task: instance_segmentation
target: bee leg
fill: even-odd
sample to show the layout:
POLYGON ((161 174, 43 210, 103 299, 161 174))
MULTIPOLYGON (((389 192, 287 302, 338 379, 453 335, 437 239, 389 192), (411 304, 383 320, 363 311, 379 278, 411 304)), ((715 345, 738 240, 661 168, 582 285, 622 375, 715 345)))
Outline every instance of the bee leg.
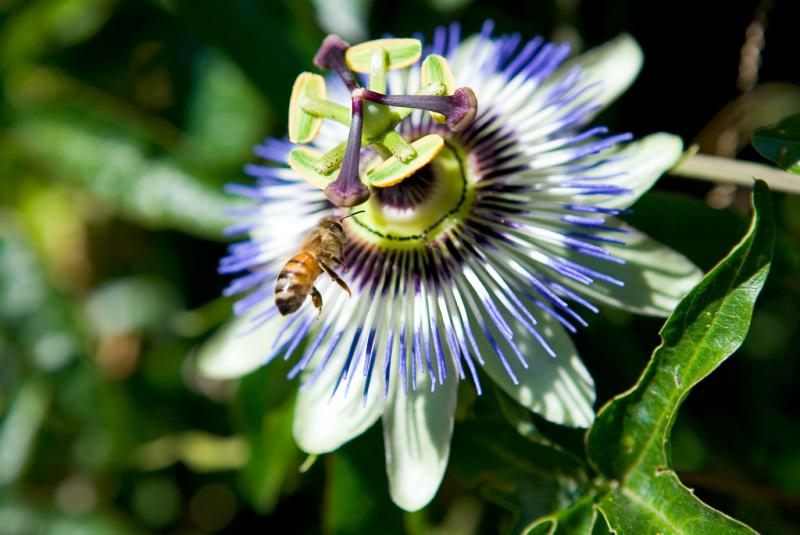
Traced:
POLYGON ((323 303, 321 294, 316 288, 312 286, 310 294, 311 296, 313 307, 317 308, 318 312, 317 317, 321 314, 322 308, 323 303))
POLYGON ((348 295, 348 296, 352 296, 351 290, 345 281, 341 279, 335 271, 325 264, 320 262, 320 264, 323 269, 348 295))
POLYGON ((346 274, 347 270, 348 272, 348 266, 344 263, 343 259, 339 257, 334 257, 336 258, 331 259, 338 264, 346 274))

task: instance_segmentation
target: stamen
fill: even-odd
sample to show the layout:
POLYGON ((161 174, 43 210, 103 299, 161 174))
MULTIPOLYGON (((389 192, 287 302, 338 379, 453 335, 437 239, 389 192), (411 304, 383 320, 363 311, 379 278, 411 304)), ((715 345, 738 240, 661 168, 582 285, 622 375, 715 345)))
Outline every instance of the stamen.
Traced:
POLYGON ((400 134, 394 130, 389 130, 381 137, 381 143, 395 156, 403 163, 408 163, 412 160, 417 157, 417 153, 413 146, 404 140, 400 134))
POLYGON ((321 69, 334 70, 343 81, 349 90, 353 91, 359 88, 360 86, 353 74, 346 65, 345 54, 350 45, 337 36, 332 34, 326 37, 323 42, 314 59, 314 64, 321 69))
POLYGON ((331 175, 336 169, 340 167, 345 155, 347 146, 347 140, 335 146, 322 156, 314 165, 314 170, 322 175, 331 175))
POLYGON ((451 96, 405 95, 386 95, 367 90, 363 93, 365 99, 380 104, 407 108, 422 109, 439 113, 447 117, 446 124, 450 130, 457 133, 462 131, 471 124, 477 113, 477 100, 473 91, 468 87, 460 87, 451 96))
POLYGON ((330 119, 349 127, 350 116, 349 111, 345 106, 326 100, 310 97, 305 97, 300 102, 301 109, 305 112, 316 117, 330 119))
POLYGON ((359 166, 363 118, 362 108, 364 89, 355 89, 352 94, 352 104, 351 125, 343 161, 336 181, 328 185, 324 192, 327 198, 334 204, 341 207, 352 207, 363 203, 369 198, 370 194, 369 190, 361 181, 359 174, 359 166))

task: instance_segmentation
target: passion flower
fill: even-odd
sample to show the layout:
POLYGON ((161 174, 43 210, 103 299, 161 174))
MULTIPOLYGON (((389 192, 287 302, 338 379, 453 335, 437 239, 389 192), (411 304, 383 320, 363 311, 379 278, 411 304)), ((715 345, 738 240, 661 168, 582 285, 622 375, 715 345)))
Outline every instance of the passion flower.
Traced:
POLYGON ((690 261, 616 219, 681 155, 682 141, 668 134, 655 134, 633 143, 629 134, 609 135, 606 128, 585 126, 627 87, 641 68, 641 50, 627 35, 567 62, 569 47, 535 39, 523 44, 518 34, 493 38, 489 22, 480 34, 462 41, 458 25, 438 29, 427 47, 415 39, 381 39, 352 47, 335 37, 327 37, 314 61, 335 76, 304 73, 297 77, 290 106, 289 141, 268 139, 254 151, 264 162, 245 167, 256 184, 230 186, 230 192, 255 199, 230 234, 248 234, 247 240, 233 245, 219 266, 223 274, 239 274, 224 294, 246 294, 233 307, 238 317, 200 350, 200 369, 210 376, 224 379, 242 375, 277 358, 294 360, 289 377, 303 376, 295 411, 294 434, 300 447, 310 453, 328 453, 367 429, 382 416, 390 491, 394 502, 409 511, 425 506, 435 494, 446 469, 459 381, 468 378, 480 394, 482 377, 487 376, 525 407, 558 424, 587 427, 593 419, 594 384, 569 337, 603 304, 651 315, 666 315, 702 275, 690 261), (285 262, 294 255, 305 233, 325 215, 338 215, 347 235, 342 276, 352 290, 351 298, 324 274, 316 282, 324 304, 320 315, 308 299, 298 312, 284 318, 274 304, 275 281, 285 262))

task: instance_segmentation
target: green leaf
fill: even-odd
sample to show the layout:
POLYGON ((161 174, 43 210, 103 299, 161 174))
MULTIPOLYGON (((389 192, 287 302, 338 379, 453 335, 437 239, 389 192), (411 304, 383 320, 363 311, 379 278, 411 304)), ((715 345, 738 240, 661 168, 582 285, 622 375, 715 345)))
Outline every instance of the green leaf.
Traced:
POLYGON ((746 236, 680 303, 661 331, 662 341, 636 386, 628 392, 614 399, 601 410, 587 436, 587 447, 590 461, 607 479, 617 482, 596 503, 612 530, 621 533, 753 533, 749 528, 704 504, 683 486, 670 468, 666 444, 679 407, 693 386, 709 374, 741 345, 748 330, 755 300, 763 285, 770 267, 775 232, 769 190, 763 181, 756 181, 753 197, 755 212, 751 226, 746 236))
POLYGON ((297 385, 285 378, 293 363, 280 360, 242 378, 239 385, 235 410, 239 424, 250 446, 250 456, 241 473, 243 489, 253 508, 261 514, 273 511, 281 496, 297 479, 304 456, 295 444, 292 434, 294 411, 293 395, 297 385))
MULTIPOLYGON (((296 477, 303 457, 294 442, 292 435, 293 403, 287 402, 282 407, 263 413, 259 430, 249 430, 250 457, 243 471, 244 483, 253 507, 261 513, 271 512, 276 506, 287 483, 296 477)), ((284 376, 279 377, 286 382, 284 376)))
POLYGON ((51 504, 52 500, 43 500, 39 501, 24 499, 18 497, 6 496, 0 504, 0 524, 3 528, 4 533, 15 534, 55 534, 78 533, 85 535, 133 535, 141 533, 133 527, 130 518, 104 511, 92 512, 81 514, 64 512, 61 508, 56 508, 51 504))
POLYGON ((570 507, 536 520, 523 531, 523 535, 591 535, 598 519, 598 515, 593 503, 594 496, 590 495, 578 501, 570 507))
POLYGON ((3 328, 16 327, 18 322, 28 320, 40 312, 47 297, 49 288, 44 269, 32 246, 22 231, 20 223, 17 218, 12 216, 13 212, 1 212, 0 217, 0 318, 3 328))
POLYGON ((564 503, 564 494, 574 495, 585 489, 587 484, 583 463, 573 455, 557 447, 539 442, 534 442, 519 434, 498 415, 486 415, 458 422, 455 428, 449 470, 459 476, 467 487, 476 487, 483 497, 509 512, 499 533, 519 533, 530 518, 540 517, 556 509, 564 503))
POLYGON ((324 458, 326 476, 323 515, 323 523, 324 533, 343 535, 352 535, 368 533, 395 534, 403 533, 400 511, 389 499, 385 491, 386 481, 382 456, 375 453, 381 441, 376 428, 324 458))
POLYGON ((141 277, 127 277, 105 282, 92 291, 86 302, 87 318, 92 329, 95 333, 114 336, 141 330, 162 328, 179 307, 175 288, 160 279, 141 277))
POLYGON ((208 50, 201 55, 197 62, 197 77, 189 98, 187 114, 186 136, 182 142, 186 157, 204 167, 212 166, 228 174, 230 169, 238 169, 244 162, 249 160, 252 146, 263 137, 272 121, 264 99, 239 67, 224 55, 216 51, 208 50))
POLYGON ((223 193, 221 187, 200 179, 169 157, 149 157, 145 145, 126 134, 108 125, 100 125, 80 114, 78 110, 66 110, 20 120, 13 129, 12 134, 30 154, 55 175, 87 189, 93 194, 127 216, 149 227, 177 229, 212 239, 223 239, 222 229, 231 222, 224 211, 237 203, 233 198, 223 193))
POLYGON ((371 56, 375 50, 384 49, 388 55, 388 70, 400 69, 412 65, 418 61, 421 55, 422 45, 419 40, 410 38, 391 38, 370 41, 348 48, 345 54, 345 58, 348 66, 355 71, 361 73, 370 73, 371 56))
POLYGON ((774 162, 783 169, 796 174, 800 174, 800 114, 794 114, 773 125, 755 129, 752 138, 752 144, 761 155, 774 162))
MULTIPOLYGON (((52 1, 27 2, 10 16, 4 13, 3 24, 3 44, 0 50, 0 65, 7 68, 33 60, 52 52, 53 48, 73 46, 88 39, 104 26, 111 14, 110 3, 105 0, 50 0, 52 1)), ((8 3, 4 3, 3 8, 8 9, 8 3)))
POLYGON ((144 470, 159 470, 180 461, 196 472, 205 472, 224 471, 241 468, 249 457, 249 445, 238 435, 224 437, 210 434, 204 431, 184 431, 166 435, 142 445, 133 453, 133 461, 140 468, 144 470))
POLYGON ((33 445, 48 410, 51 398, 51 392, 44 382, 36 377, 32 377, 22 384, 12 403, 8 408, 0 425, 0 485, 4 486, 13 482, 22 474, 26 467, 29 459, 34 452, 33 445))
POLYGON ((307 66, 323 37, 315 24, 311 10, 304 12, 283 2, 269 2, 254 0, 233 0, 229 2, 221 2, 214 0, 176 0, 175 14, 185 25, 205 41, 223 50, 235 61, 276 108, 282 108, 288 100, 292 81, 297 74, 307 66))

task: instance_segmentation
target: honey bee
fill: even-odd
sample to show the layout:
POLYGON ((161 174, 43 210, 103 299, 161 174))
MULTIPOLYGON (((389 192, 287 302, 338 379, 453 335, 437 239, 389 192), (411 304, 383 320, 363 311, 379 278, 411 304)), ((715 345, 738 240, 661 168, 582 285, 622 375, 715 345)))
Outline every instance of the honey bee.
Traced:
MULTIPOLYGON (((306 236, 301 243, 299 252, 289 259, 278 276, 275 288, 275 303, 280 313, 285 316, 297 312, 310 293, 313 305, 321 313, 323 303, 321 293, 312 285, 324 270, 348 295, 352 295, 350 289, 332 267, 332 263, 344 267, 342 255, 347 239, 342 222, 344 218, 333 216, 327 216, 322 218, 306 236)), ((362 212, 357 212, 344 217, 348 217, 362 212)))

